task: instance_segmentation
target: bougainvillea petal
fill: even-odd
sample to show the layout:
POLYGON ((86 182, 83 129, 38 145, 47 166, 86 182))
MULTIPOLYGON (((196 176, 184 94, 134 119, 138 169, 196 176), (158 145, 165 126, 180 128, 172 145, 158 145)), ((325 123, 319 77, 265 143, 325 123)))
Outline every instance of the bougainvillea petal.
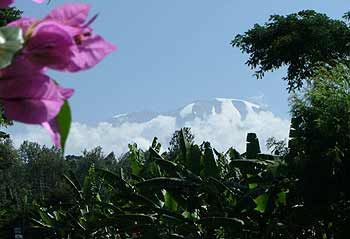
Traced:
MULTIPOLYGON (((16 56, 16 57, 12 63, 12 64, 7 67, 0 70, 0 77, 3 78, 18 78, 22 77, 24 78, 28 75, 35 75, 40 73, 44 73, 44 68, 31 63, 28 59, 28 58, 23 55, 20 54, 16 56)), ((1 84, 1 79, 0 81, 0 86, 1 84)))
POLYGON ((88 16, 90 9, 90 5, 86 4, 76 3, 67 3, 58 7, 51 11, 47 17, 43 20, 52 20, 57 21, 63 24, 71 26, 79 26, 83 24, 86 20, 88 16))
MULTIPOLYGON (((52 142, 54 143, 56 147, 62 148, 64 151, 64 147, 70 130, 72 118, 71 117, 71 112, 70 107, 68 101, 65 101, 63 106, 62 106, 60 111, 56 118, 53 119, 48 122, 46 122, 42 123, 42 126, 46 129, 47 129, 51 137, 52 142)), ((67 92, 65 93, 71 94, 72 92, 65 91, 67 92)))
POLYGON ((1 80, 0 95, 4 108, 6 116, 10 119, 24 123, 35 124, 39 124, 50 121, 57 116, 65 99, 61 92, 61 87, 59 86, 47 76, 42 74, 37 74, 24 77, 16 78, 2 78, 1 80))
POLYGON ((62 25, 52 21, 44 21, 36 26, 32 34, 31 38, 26 47, 23 51, 23 54, 27 55, 30 60, 35 64, 59 70, 63 70, 66 66, 70 64, 73 53, 70 47, 75 44, 69 32, 62 25))
POLYGON ((7 7, 15 1, 13 0, 0 0, 0 8, 6 8, 7 7))
POLYGON ((25 17, 23 17, 19 19, 11 22, 7 25, 21 28, 23 33, 23 36, 25 36, 28 30, 37 20, 33 18, 25 17))
POLYGON ((104 40, 101 36, 97 35, 93 35, 82 42, 81 45, 78 45, 73 48, 74 56, 71 63, 68 68, 68 71, 74 72, 88 69, 94 66, 100 62, 103 58, 116 49, 116 47, 104 40))
POLYGON ((56 147, 61 148, 61 136, 59 130, 59 129, 56 118, 53 119, 48 122, 45 122, 41 124, 48 132, 50 136, 52 141, 56 147))

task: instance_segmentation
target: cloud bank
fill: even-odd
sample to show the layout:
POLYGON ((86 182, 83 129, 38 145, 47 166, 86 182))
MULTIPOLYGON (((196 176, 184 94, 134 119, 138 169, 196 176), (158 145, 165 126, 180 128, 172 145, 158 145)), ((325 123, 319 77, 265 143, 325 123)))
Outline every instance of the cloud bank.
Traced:
MULTIPOLYGON (((117 156, 127 151, 129 143, 137 143, 139 147, 146 149, 149 147, 155 135, 162 144, 163 150, 167 149, 171 137, 174 131, 184 126, 191 127, 192 131, 195 136, 195 142, 200 143, 207 141, 211 142, 213 147, 222 152, 232 146, 244 153, 246 134, 249 132, 255 132, 259 138, 262 147, 263 149, 267 138, 273 136, 279 139, 286 139, 288 135, 290 122, 288 119, 283 119, 275 115, 271 111, 257 110, 252 110, 252 107, 247 107, 248 110, 243 118, 240 112, 228 101, 222 100, 220 113, 213 111, 209 114, 203 115, 199 117, 195 116, 178 124, 178 116, 164 115, 160 114, 150 120, 143 122, 123 122, 119 124, 114 124, 110 122, 101 122, 96 125, 90 126, 76 121, 72 125, 66 149, 67 154, 79 154, 85 149, 91 149, 101 145, 105 153, 113 151, 117 156)), ((36 142, 47 145, 51 145, 49 137, 45 130, 36 126, 25 126, 21 132, 17 132, 11 133, 12 139, 17 147, 25 140, 36 142)), ((191 114, 190 107, 186 107, 185 111, 181 110, 182 114, 191 114)))

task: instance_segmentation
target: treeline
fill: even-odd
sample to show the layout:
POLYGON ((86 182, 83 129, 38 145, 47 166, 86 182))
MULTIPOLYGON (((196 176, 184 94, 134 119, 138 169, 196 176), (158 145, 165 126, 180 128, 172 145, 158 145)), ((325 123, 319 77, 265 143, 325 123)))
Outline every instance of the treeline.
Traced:
POLYGON ((13 234, 13 228, 17 225, 22 227, 23 219, 27 219, 29 211, 34 202, 43 206, 48 205, 52 205, 67 200, 71 197, 71 189, 62 176, 70 172, 76 176, 82 184, 89 170, 92 165, 101 168, 105 168, 114 171, 119 167, 118 162, 113 153, 107 155, 103 155, 102 148, 98 147, 90 151, 84 151, 81 156, 75 156, 71 155, 64 157, 58 148, 42 146, 36 143, 26 141, 16 150, 10 138, 2 138, 0 145, 0 238, 7 238, 3 235, 9 234, 13 234))

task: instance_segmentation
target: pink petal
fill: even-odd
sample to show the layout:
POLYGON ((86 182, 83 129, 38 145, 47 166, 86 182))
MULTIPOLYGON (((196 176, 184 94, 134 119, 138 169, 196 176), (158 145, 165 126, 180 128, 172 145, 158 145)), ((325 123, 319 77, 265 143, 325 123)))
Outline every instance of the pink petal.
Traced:
POLYGON ((71 35, 63 25, 56 22, 50 21, 44 21, 36 26, 29 41, 27 45, 23 51, 34 64, 45 67, 61 70, 67 67, 71 60, 73 54, 70 48, 71 46, 75 45, 71 35))
POLYGON ((45 0, 32 0, 37 3, 41 3, 45 2, 45 0))
POLYGON ((30 26, 31 27, 37 20, 33 18, 23 17, 19 19, 12 22, 8 24, 9 26, 20 27, 22 30, 24 35, 26 34, 30 26))
POLYGON ((86 21, 88 14, 90 10, 90 5, 86 4, 76 3, 66 3, 61 6, 56 8, 49 13, 49 15, 43 20, 52 20, 71 26, 79 26, 81 25, 86 21))
POLYGON ((116 49, 116 47, 103 39, 100 35, 93 35, 87 39, 85 39, 81 45, 77 45, 74 49, 74 56, 71 63, 68 68, 68 71, 73 72, 89 69, 97 64, 107 55, 116 49))
POLYGON ((7 7, 15 1, 13 0, 0 0, 0 8, 6 8, 7 7))
POLYGON ((13 120, 23 122, 23 123, 38 124, 49 121, 56 117, 66 98, 61 93, 61 88, 47 76, 42 74, 35 74, 33 75, 29 75, 25 77, 16 78, 3 78, 0 82, 0 96, 7 117, 13 120))
POLYGON ((60 93, 64 99, 67 99, 71 97, 74 93, 74 89, 66 88, 64 88, 60 87, 59 89, 60 93))
MULTIPOLYGON (((28 60, 28 58, 21 54, 17 56, 12 64, 7 67, 0 70, 0 77, 3 78, 16 78, 25 77, 31 74, 41 74, 44 72, 44 68, 33 64, 28 60)), ((1 85, 1 80, 0 82, 0 87, 1 85)))
POLYGON ((56 118, 55 118, 47 122, 42 123, 42 125, 49 133, 52 141, 56 147, 61 148, 61 138, 58 125, 56 118))

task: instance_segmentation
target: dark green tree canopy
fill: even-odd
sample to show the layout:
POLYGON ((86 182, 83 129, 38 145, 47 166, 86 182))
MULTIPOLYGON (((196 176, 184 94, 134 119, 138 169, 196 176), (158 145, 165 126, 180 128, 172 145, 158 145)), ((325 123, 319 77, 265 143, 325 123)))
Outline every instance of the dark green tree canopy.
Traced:
MULTIPOLYGON (((346 60, 350 52, 350 30, 348 25, 344 21, 331 19, 325 14, 318 13, 312 10, 306 10, 285 16, 277 15, 272 15, 267 23, 263 25, 255 24, 253 28, 249 30, 242 35, 237 34, 231 43, 233 47, 238 47, 244 53, 250 54, 246 64, 256 70, 255 75, 258 79, 263 77, 265 72, 272 71, 284 66, 288 67, 287 76, 283 78, 288 81, 288 91, 301 88, 304 80, 309 78, 313 75, 316 68, 319 64, 334 65, 336 60, 346 60)), ((346 14, 343 18, 347 19, 346 14)))

